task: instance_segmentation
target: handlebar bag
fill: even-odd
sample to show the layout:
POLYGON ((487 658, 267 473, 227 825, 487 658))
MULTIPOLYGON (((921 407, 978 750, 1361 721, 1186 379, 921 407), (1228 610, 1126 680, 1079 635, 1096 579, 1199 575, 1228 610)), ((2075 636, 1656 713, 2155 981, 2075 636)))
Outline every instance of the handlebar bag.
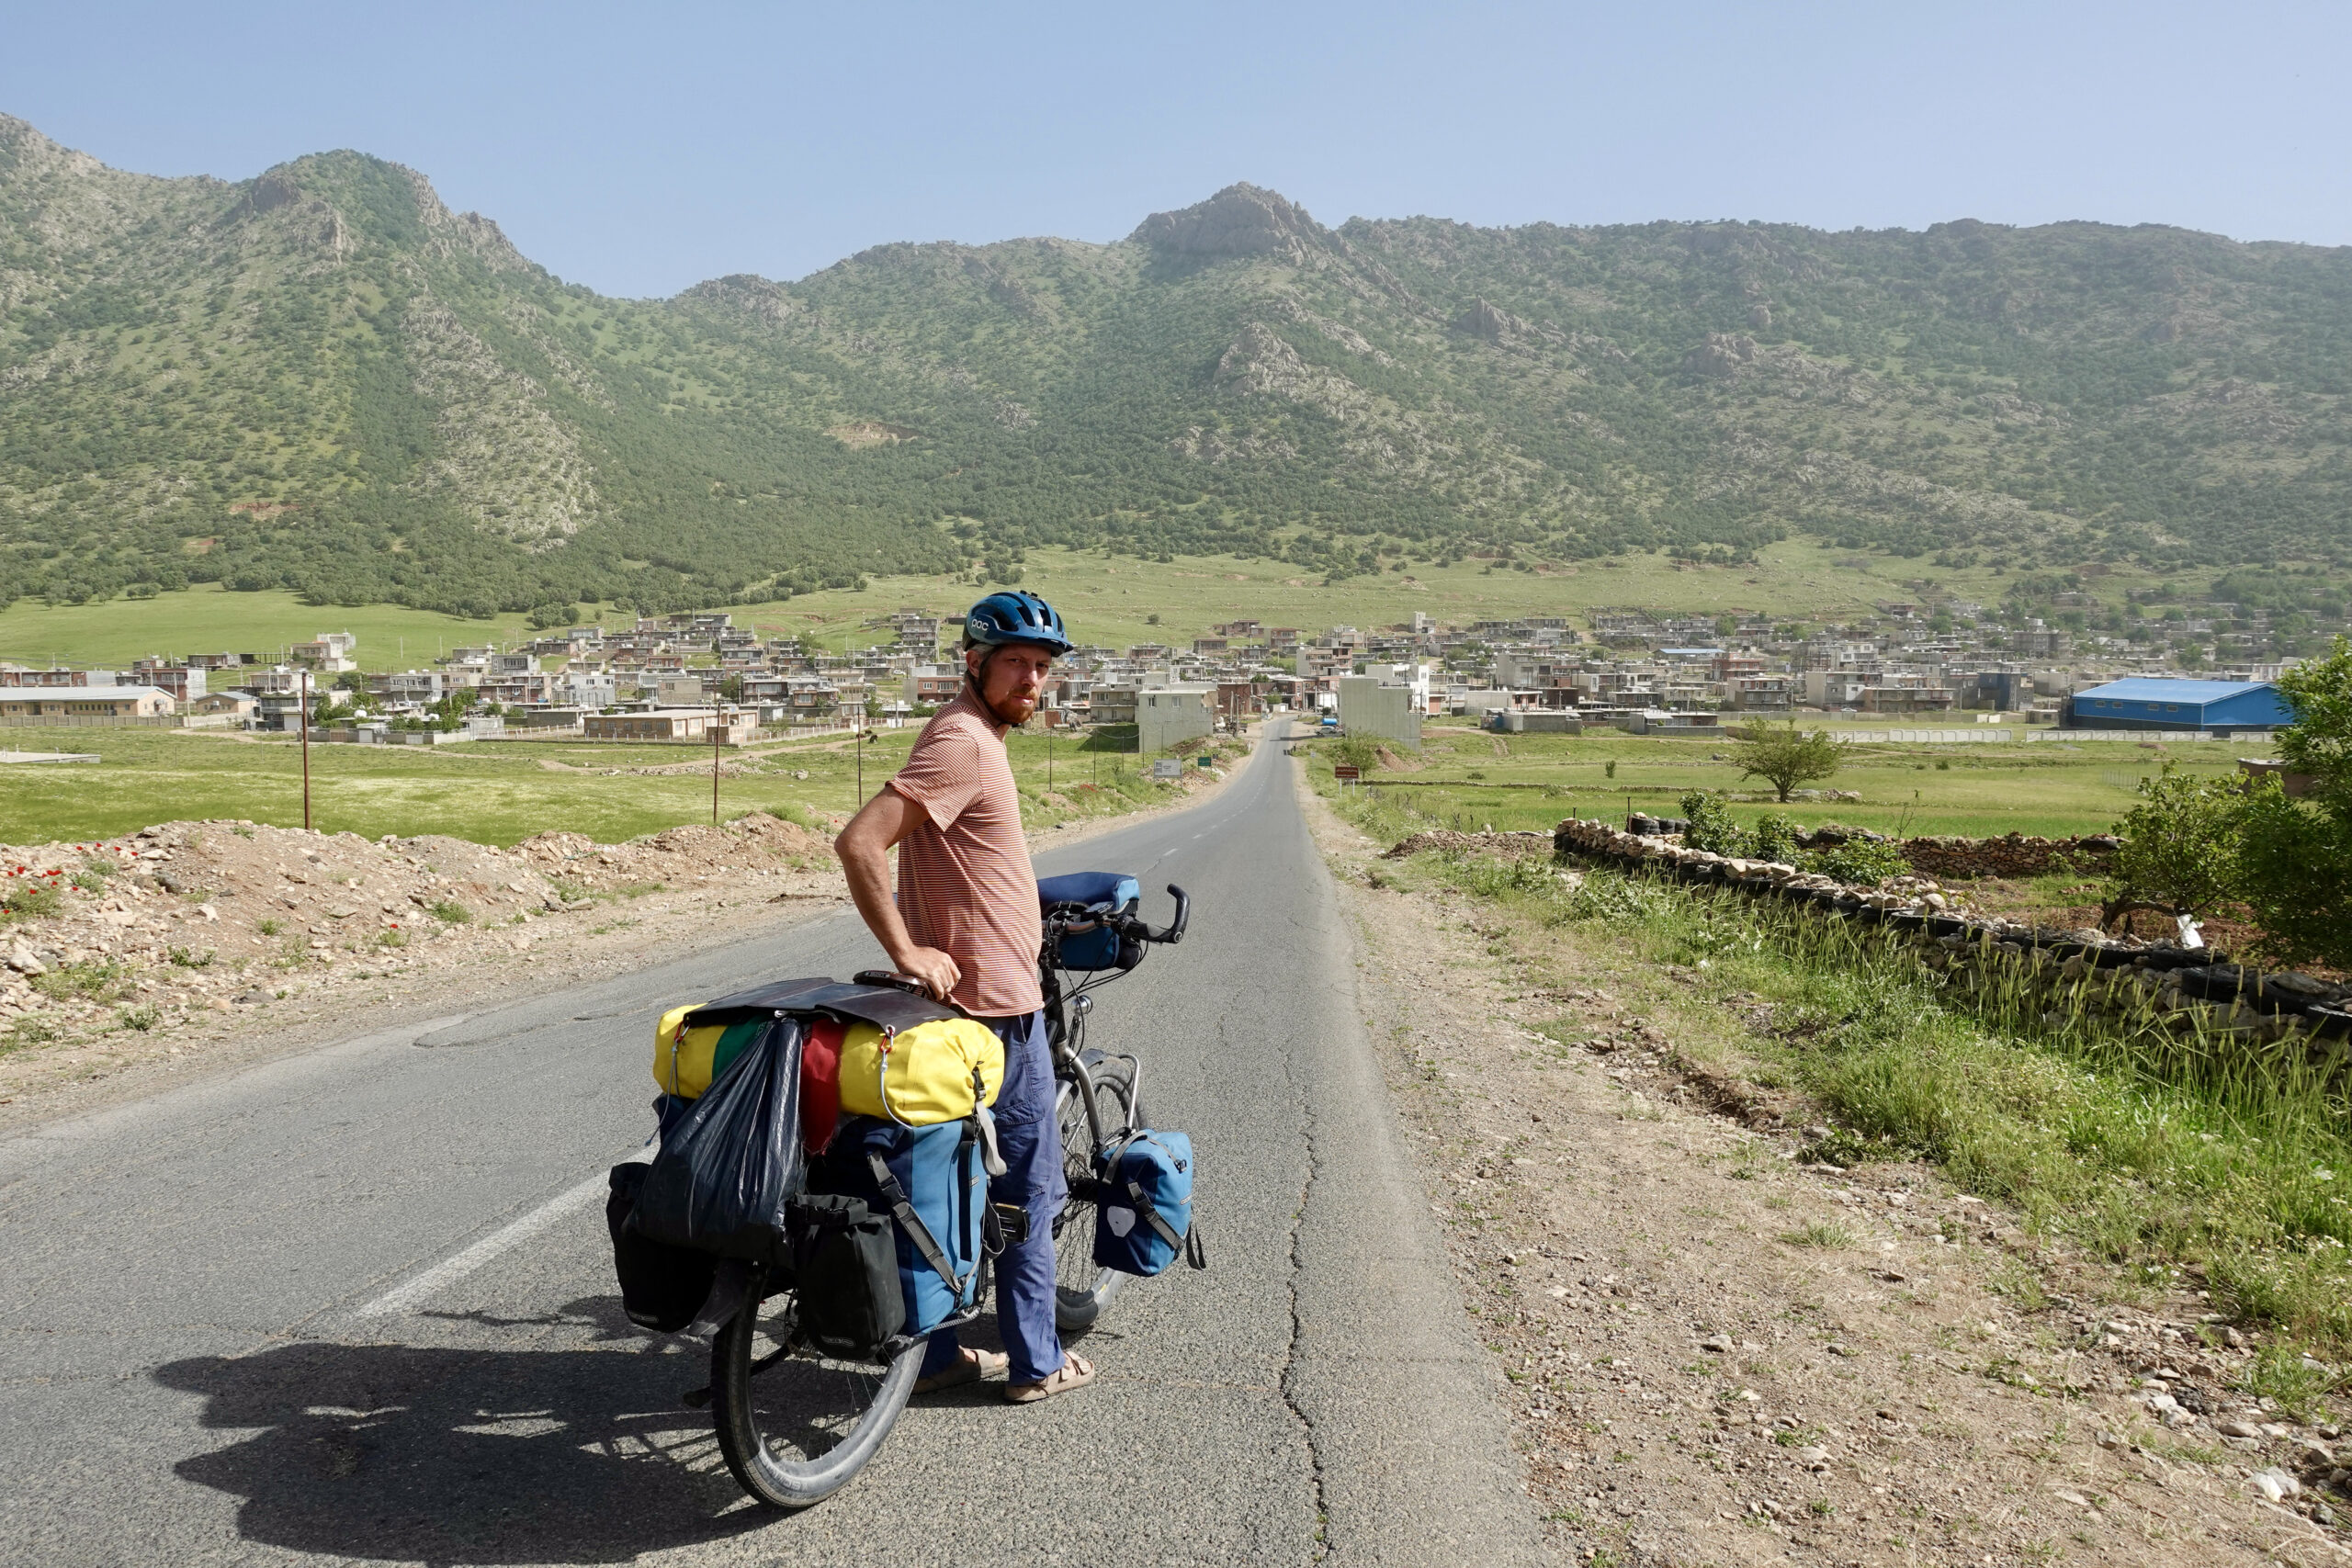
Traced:
MULTIPOLYGON (((876 1117, 845 1117, 826 1154, 810 1170, 810 1190, 860 1201, 870 1213, 887 1217, 895 1234, 896 1273, 904 1308, 900 1334, 917 1337, 976 1306, 980 1287, 988 1181, 974 1122, 958 1121, 909 1128, 876 1117)), ((814 1283, 804 1276, 800 1288, 809 1291, 814 1283)))
POLYGON ((1193 1218, 1193 1154, 1187 1134, 1144 1128, 1114 1141, 1098 1156, 1096 1174, 1096 1222, 1092 1253, 1094 1264, 1147 1278, 1164 1272, 1182 1255, 1193 1269, 1206 1268, 1204 1249, 1193 1218))
MULTIPOLYGON (((1042 910, 1078 909, 1091 914, 1134 916, 1139 908, 1140 887, 1136 879, 1121 873, 1080 873, 1039 880, 1038 886, 1042 910)), ((1105 924, 1091 929, 1060 933, 1053 957, 1056 967, 1072 971, 1130 970, 1142 959, 1143 944, 1105 924)))

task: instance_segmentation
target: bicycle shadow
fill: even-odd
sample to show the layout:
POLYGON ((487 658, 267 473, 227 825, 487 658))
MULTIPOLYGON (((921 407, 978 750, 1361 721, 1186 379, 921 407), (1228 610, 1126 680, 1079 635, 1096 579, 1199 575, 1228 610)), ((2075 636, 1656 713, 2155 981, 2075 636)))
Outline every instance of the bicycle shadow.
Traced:
POLYGON ((237 1525, 243 1538, 305 1552, 446 1565, 626 1562, 648 1551, 723 1539, 779 1521, 780 1515, 751 1506, 720 1462, 707 1413, 683 1407, 680 1394, 706 1380, 708 1360, 684 1341, 648 1342, 627 1324, 614 1297, 571 1302, 555 1322, 595 1328, 590 1348, 520 1350, 299 1342, 244 1358, 198 1357, 164 1365, 153 1374, 163 1386, 204 1396, 203 1426, 243 1436, 175 1466, 181 1478, 244 1499, 237 1525))

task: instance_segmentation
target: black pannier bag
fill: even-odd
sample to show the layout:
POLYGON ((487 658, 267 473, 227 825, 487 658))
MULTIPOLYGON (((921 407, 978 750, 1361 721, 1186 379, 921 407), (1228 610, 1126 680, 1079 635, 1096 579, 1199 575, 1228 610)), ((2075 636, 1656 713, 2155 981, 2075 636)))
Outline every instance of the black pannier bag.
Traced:
POLYGON ((658 1332, 675 1333, 690 1324, 710 1292, 718 1260, 711 1254, 662 1244, 638 1234, 627 1224, 650 1166, 639 1160, 612 1167, 605 1211, 625 1313, 633 1325, 658 1332))
POLYGON ((804 1186, 805 1163, 799 1122, 800 1058, 807 1023, 799 1017, 775 1016, 758 1042, 743 1050, 670 1130, 647 1171, 628 1222, 629 1230, 645 1240, 760 1265, 788 1264, 786 1206, 804 1186))
POLYGON ((788 1220, 793 1235, 793 1269, 799 1284, 799 1325, 810 1342, 823 1353, 848 1359, 869 1359, 904 1329, 906 1313, 894 1227, 889 1215, 875 1213, 859 1198, 836 1194, 807 1194, 789 1204, 788 1220))

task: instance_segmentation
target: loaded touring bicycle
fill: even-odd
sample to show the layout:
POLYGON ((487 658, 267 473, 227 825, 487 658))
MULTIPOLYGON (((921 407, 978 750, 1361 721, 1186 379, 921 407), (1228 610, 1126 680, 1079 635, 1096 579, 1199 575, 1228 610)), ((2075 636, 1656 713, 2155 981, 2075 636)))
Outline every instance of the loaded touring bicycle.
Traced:
MULTIPOLYGON (((664 1015, 656 1036, 659 1152, 613 1168, 607 1213, 626 1311, 641 1328, 711 1337, 711 1381, 685 1399, 711 1409, 728 1469, 755 1499, 787 1509, 815 1504, 843 1485, 877 1451, 911 1394, 928 1335, 978 1316, 995 1253, 1023 1232, 1027 1212, 989 1202, 986 1180, 998 1163, 990 1112, 1003 1058, 994 1032, 903 977, 869 970, 844 984, 820 977, 775 982, 664 1015)), ((1141 919, 1137 882, 1118 874, 1079 874, 1039 882, 1045 934, 1040 966, 1069 1200, 1055 1218, 1057 1321, 1066 1334, 1091 1326, 1131 1275, 1158 1273, 1179 1258, 1204 1266, 1191 1212, 1192 1153, 1184 1135, 1153 1129, 1142 1105, 1139 1058, 1087 1044, 1092 990, 1134 970, 1152 947, 1182 941, 1190 899, 1173 885, 1174 920, 1158 929, 1141 919)))

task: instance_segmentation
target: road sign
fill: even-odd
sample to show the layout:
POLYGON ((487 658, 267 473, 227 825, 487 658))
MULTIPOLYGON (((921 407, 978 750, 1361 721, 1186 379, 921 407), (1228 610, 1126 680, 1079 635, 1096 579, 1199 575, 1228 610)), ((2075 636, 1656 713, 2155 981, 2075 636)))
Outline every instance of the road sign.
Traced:
POLYGON ((1182 762, 1176 759, 1162 759, 1155 761, 1152 764, 1150 776, 1156 780, 1172 780, 1181 779, 1182 773, 1182 762))
POLYGON ((1212 767, 1215 760, 1214 755, 1201 755, 1196 760, 1198 766, 1204 769, 1212 767))
POLYGON ((1343 782, 1357 781, 1360 777, 1360 769, 1353 764, 1336 764, 1333 771, 1335 779, 1343 782))

